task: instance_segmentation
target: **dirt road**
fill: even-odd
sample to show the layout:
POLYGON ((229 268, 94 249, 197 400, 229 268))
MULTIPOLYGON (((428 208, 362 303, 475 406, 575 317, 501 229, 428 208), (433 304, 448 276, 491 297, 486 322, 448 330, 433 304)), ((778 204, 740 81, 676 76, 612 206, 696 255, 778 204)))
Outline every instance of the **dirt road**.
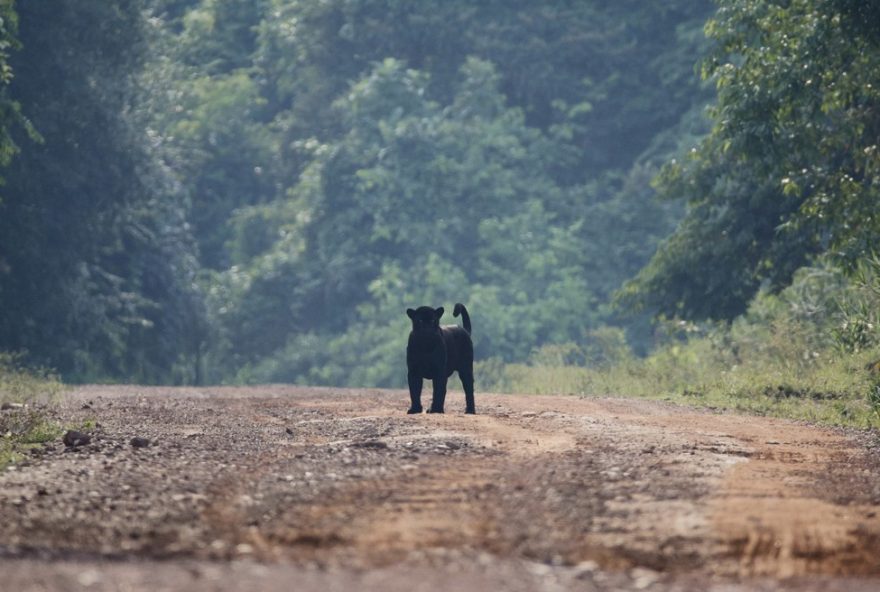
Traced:
POLYGON ((457 590, 660 590, 880 590, 880 459, 873 436, 754 417, 713 414, 637 400, 495 395, 478 395, 478 416, 463 415, 463 395, 451 392, 446 415, 407 416, 405 392, 281 387, 181 389, 107 386, 79 388, 66 396, 56 413, 67 424, 80 422, 92 429, 92 443, 71 450, 58 441, 35 453, 32 460, 0 475, 0 591, 71 590, 229 590, 457 590), (149 438, 150 446, 132 447, 132 437, 149 438))

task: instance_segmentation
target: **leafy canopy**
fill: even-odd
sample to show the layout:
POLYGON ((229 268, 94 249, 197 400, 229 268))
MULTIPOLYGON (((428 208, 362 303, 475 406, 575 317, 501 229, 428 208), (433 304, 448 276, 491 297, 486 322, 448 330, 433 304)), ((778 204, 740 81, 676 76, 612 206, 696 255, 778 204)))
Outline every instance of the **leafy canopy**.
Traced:
POLYGON ((684 160, 667 165, 655 185, 665 198, 687 200, 690 210, 676 233, 664 243, 648 266, 618 295, 621 302, 674 316, 731 318, 744 311, 749 300, 762 285, 777 289, 788 284, 794 272, 814 254, 827 252, 848 267, 872 250, 880 234, 880 222, 876 207, 880 193, 880 34, 875 24, 880 21, 880 9, 876 4, 842 0, 792 0, 781 4, 764 0, 725 0, 705 29, 716 45, 702 67, 704 77, 715 80, 718 96, 717 104, 711 111, 713 130, 684 160))

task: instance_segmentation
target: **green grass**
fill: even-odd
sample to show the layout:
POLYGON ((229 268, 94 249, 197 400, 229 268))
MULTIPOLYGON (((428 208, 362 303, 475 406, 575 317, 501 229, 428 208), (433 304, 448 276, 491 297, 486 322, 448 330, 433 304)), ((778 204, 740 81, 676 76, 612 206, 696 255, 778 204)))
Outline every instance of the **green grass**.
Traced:
POLYGON ((802 420, 826 424, 866 428, 880 428, 880 376, 866 369, 866 365, 880 356, 876 349, 855 354, 844 354, 831 350, 807 355, 764 351, 765 356, 751 356, 733 363, 729 355, 716 349, 705 339, 696 339, 687 343, 663 348, 646 359, 628 358, 596 368, 541 363, 500 365, 496 362, 477 365, 477 378, 483 389, 532 394, 572 394, 576 395, 630 397, 668 401, 691 406, 802 420))
POLYGON ((63 430, 61 425, 48 418, 42 406, 35 406, 50 402, 57 397, 63 388, 59 380, 47 371, 25 369, 20 365, 18 356, 0 352, 0 405, 12 403, 15 407, 0 411, 0 469, 11 463, 18 462, 24 458, 28 449, 54 439, 61 435, 63 430))
POLYGON ((0 351, 0 403, 27 403, 37 401, 47 401, 52 399, 60 393, 64 388, 59 379, 47 370, 26 368, 21 365, 20 356, 0 351))
POLYGON ((26 408, 2 411, 0 415, 0 469, 9 464, 18 462, 23 459, 30 448, 41 445, 42 443, 56 439, 62 434, 63 430, 62 426, 56 422, 47 418, 43 411, 26 408))

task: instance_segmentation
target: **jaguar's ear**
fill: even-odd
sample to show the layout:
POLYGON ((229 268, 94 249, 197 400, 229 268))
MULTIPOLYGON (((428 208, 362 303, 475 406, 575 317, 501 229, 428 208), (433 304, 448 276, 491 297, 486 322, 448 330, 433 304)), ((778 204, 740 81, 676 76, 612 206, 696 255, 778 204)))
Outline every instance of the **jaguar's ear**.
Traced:
POLYGON ((407 316, 411 319, 414 319, 415 312, 417 312, 414 309, 410 308, 409 307, 406 311, 407 316))
POLYGON ((444 313, 444 307, 440 307, 434 310, 435 314, 437 320, 439 321, 441 317, 442 317, 444 313))

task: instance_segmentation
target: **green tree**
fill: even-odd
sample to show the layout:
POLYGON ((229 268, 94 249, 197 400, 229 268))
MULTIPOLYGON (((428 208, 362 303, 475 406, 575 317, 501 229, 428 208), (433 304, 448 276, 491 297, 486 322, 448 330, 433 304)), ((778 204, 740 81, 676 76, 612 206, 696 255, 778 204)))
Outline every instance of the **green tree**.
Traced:
MULTIPOLYGON (((272 206, 276 219, 288 219, 279 232, 281 239, 240 269, 228 272, 228 299, 223 303, 235 355, 252 364, 279 350, 286 357, 310 335, 323 335, 327 347, 313 345, 296 355, 304 362, 283 367, 284 374, 261 377, 271 379, 349 382, 367 378, 383 384, 400 384, 400 377, 392 376, 398 351, 384 344, 387 331, 366 329, 371 324, 399 328, 405 307, 419 305, 415 298, 446 301, 463 298, 484 311, 485 327, 477 337, 477 346, 511 358, 524 358, 537 341, 575 338, 596 318, 574 232, 577 224, 558 219, 551 208, 564 195, 547 172, 554 159, 554 145, 539 131, 526 125, 522 110, 508 108, 499 89, 499 77, 491 64, 471 58, 462 68, 458 92, 446 107, 427 98, 428 77, 391 59, 379 64, 335 105, 350 132, 333 145, 313 144, 314 160, 285 200, 272 206), (379 365, 357 357, 359 340, 372 338, 384 356, 379 365)), ((406 334, 405 328, 389 341, 399 345, 406 334)), ((261 207, 251 214, 265 220, 261 207)))
MULTIPOLYGON (((647 260, 659 239, 673 228, 680 214, 679 204, 654 202, 648 182, 660 161, 679 148, 678 133, 690 134, 709 95, 694 75, 692 60, 703 48, 702 23, 711 10, 711 2, 643 3, 500 2, 355 0, 268 0, 247 6, 224 0, 151 0, 160 32, 159 57, 150 66, 159 82, 151 93, 154 130, 193 204, 190 216, 200 249, 200 259, 212 272, 202 276, 221 338, 212 356, 216 370, 244 369, 241 377, 259 367, 265 379, 302 380, 312 372, 323 382, 363 378, 358 360, 327 354, 369 324, 361 312, 378 301, 370 286, 388 270, 410 279, 402 294, 423 294, 415 284, 431 256, 441 266, 462 266, 474 302, 483 302, 497 333, 483 333, 482 351, 518 360, 545 341, 582 341, 586 329, 611 316, 603 301, 647 260), (275 374, 285 355, 302 360, 275 374)), ((378 372, 388 384, 389 361, 378 372)), ((438 288, 435 298, 458 298, 438 288)))
POLYGON ((277 192, 278 154, 277 131, 270 125, 260 81, 260 71, 253 63, 259 22, 264 13, 264 2, 239 2, 235 0, 205 0, 182 7, 178 4, 152 0, 152 12, 159 25, 154 31, 147 80, 151 126, 164 146, 163 155, 168 166, 174 171, 193 203, 189 218, 198 244, 201 265, 217 271, 231 265, 225 244, 231 239, 232 228, 229 221, 237 209, 273 200, 277 192))
MULTIPOLYGON (((39 136, 26 118, 22 115, 20 104, 10 96, 9 87, 14 77, 11 57, 13 52, 20 50, 21 45, 17 37, 18 27, 18 15, 15 9, 14 0, 0 0, 0 169, 8 165, 21 148, 14 135, 16 131, 25 130, 30 140, 38 140, 39 136)), ((0 275, 5 265, 0 258, 0 275)), ((0 174, 0 187, 3 183, 3 178, 0 174)))
POLYGON ((657 181, 661 195, 689 201, 688 215, 678 230, 660 249, 652 261, 621 294, 622 301, 659 312, 697 318, 730 318, 741 313, 760 286, 785 287, 797 269, 817 253, 828 252, 847 264, 859 260, 876 245, 880 224, 876 212, 880 188, 878 84, 880 77, 880 49, 876 29, 865 24, 878 15, 874 5, 840 0, 795 0, 781 4, 760 0, 725 0, 706 28, 716 47, 703 66, 704 76, 715 81, 718 94, 711 134, 682 161, 670 163, 657 181))
MULTIPOLYGON (((146 49, 140 1, 134 0, 66 0, 62 2, 26 2, 19 6, 21 51, 11 59, 16 76, 7 90, 45 140, 40 144, 30 143, 9 166, 4 200, 0 207, 0 258, 4 263, 0 285, 0 349, 27 350, 31 361, 57 368, 68 379, 94 379, 112 376, 151 382, 175 379, 175 367, 190 354, 186 348, 198 307, 191 284, 196 268, 186 227, 186 210, 175 182, 160 165, 146 136, 138 131, 136 80, 146 49)), ((26 130, 13 131, 14 140, 24 146, 26 130)))
POLYGON ((326 2, 271 0, 270 15, 261 25, 258 63, 265 74, 267 98, 275 111, 289 111, 290 132, 296 136, 313 136, 325 140, 343 131, 329 106, 375 63, 391 57, 430 75, 428 93, 435 99, 447 104, 454 96, 459 68, 472 56, 495 64, 500 78, 500 88, 510 105, 522 109, 530 126, 545 130, 558 123, 570 123, 567 140, 576 147, 576 156, 557 164, 556 174, 574 184, 608 168, 627 168, 648 146, 659 131, 675 124, 694 102, 705 98, 693 74, 693 62, 704 44, 700 28, 711 13, 710 1, 676 0, 672 2, 648 3, 638 0, 611 3, 558 0, 536 4, 527 0, 474 2, 455 0, 400 2, 393 0, 330 0, 326 2))

